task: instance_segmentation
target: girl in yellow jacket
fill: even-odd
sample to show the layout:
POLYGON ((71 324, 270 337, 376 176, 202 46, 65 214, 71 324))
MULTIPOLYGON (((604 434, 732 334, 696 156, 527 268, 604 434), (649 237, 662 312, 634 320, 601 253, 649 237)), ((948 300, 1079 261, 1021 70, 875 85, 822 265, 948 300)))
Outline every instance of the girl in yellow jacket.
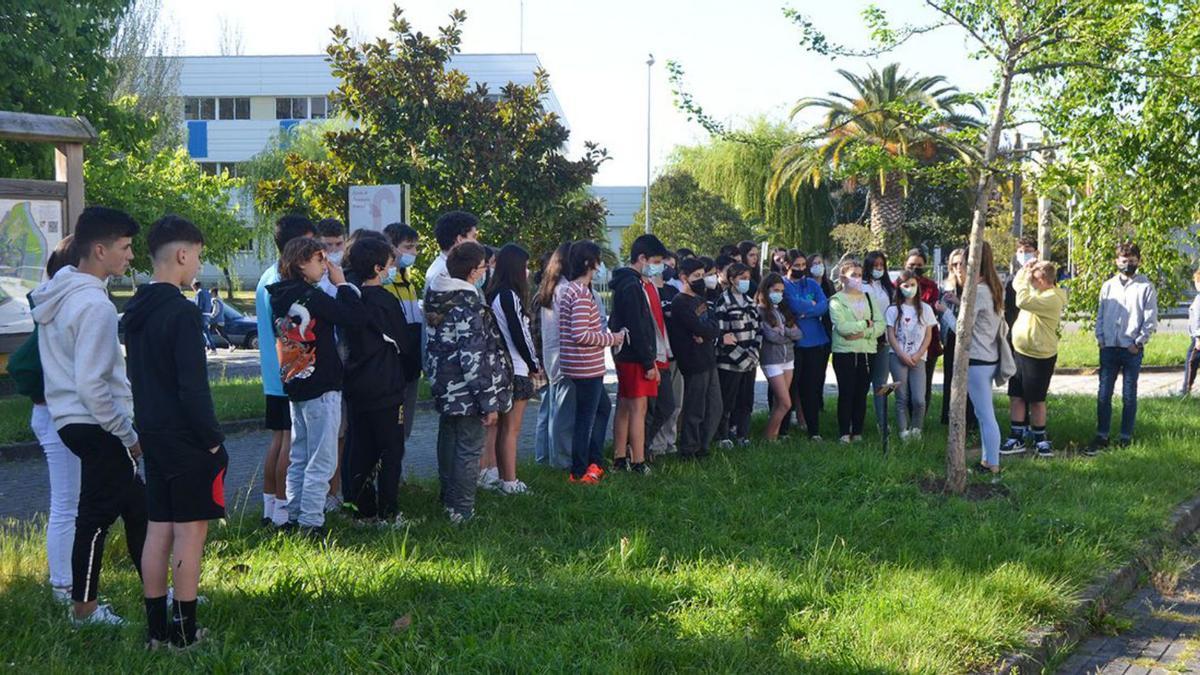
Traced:
MULTIPOLYGON (((1010 397, 1010 419, 1016 420, 1028 404, 1030 428, 1038 457, 1053 458, 1053 449, 1046 433, 1047 408, 1046 401, 1049 386, 1056 364, 1062 314, 1067 302, 1067 293, 1056 285, 1056 268, 1053 263, 1042 261, 1031 261, 1020 269, 1012 282, 1019 314, 1013 326, 1012 339, 1017 370, 1010 384, 1011 391, 1021 393, 1010 397)), ((1025 429, 1020 422, 1012 422, 1010 436, 1003 449, 1021 451, 1025 445, 1025 429)))

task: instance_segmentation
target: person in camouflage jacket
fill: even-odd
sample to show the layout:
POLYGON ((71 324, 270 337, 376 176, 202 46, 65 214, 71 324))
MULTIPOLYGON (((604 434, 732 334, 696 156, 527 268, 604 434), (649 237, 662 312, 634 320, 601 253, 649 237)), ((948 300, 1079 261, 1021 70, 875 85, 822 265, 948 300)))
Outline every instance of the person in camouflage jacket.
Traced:
POLYGON ((427 333, 425 364, 436 408, 440 415, 437 450, 443 504, 453 523, 464 523, 473 516, 475 489, 484 442, 484 427, 495 425, 499 414, 512 408, 512 367, 500 332, 476 285, 485 273, 483 248, 473 242, 464 242, 452 248, 447 257, 448 276, 439 276, 430 281, 424 305, 427 333))

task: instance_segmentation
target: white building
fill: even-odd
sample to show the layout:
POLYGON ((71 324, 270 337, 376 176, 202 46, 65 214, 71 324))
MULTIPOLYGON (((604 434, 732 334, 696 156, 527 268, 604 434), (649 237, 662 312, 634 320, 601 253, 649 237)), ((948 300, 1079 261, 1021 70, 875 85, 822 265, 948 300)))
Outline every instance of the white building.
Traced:
MULTIPOLYGON (((225 170, 236 176, 239 164, 259 153, 279 130, 328 117, 333 113, 327 97, 337 84, 324 55, 295 55, 287 56, 216 56, 180 57, 179 93, 183 100, 186 146, 190 155, 209 173, 225 170)), ((486 84, 495 92, 509 82, 531 85, 541 62, 535 54, 460 54, 452 58, 451 65, 465 73, 474 84, 486 84)), ((595 193, 606 201, 610 210, 609 233, 613 247, 619 246, 621 230, 629 224, 640 203, 642 187, 632 188, 595 188, 595 193)), ((265 260, 275 256, 272 250, 261 257, 251 248, 236 258, 232 271, 244 286, 257 280, 265 260)), ((545 98, 545 106, 568 124, 553 90, 545 98)), ((219 279, 220 270, 206 265, 200 277, 207 281, 219 279)))

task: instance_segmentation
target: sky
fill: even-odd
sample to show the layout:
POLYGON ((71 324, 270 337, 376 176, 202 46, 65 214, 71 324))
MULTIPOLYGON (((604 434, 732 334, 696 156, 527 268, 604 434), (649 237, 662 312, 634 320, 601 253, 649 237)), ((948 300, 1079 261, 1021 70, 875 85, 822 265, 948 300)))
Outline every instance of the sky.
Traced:
MULTIPOLYGON (((648 74, 650 101, 650 157, 655 175, 677 146, 705 142, 707 133, 675 108, 666 69, 668 59, 685 67, 687 88, 710 115, 732 124, 763 114, 783 120, 797 99, 847 88, 837 71, 841 67, 858 73, 896 61, 912 73, 943 75, 964 91, 983 92, 991 82, 989 63, 971 58, 971 47, 962 32, 947 28, 918 37, 891 54, 874 59, 831 59, 804 51, 798 44, 799 32, 783 14, 784 5, 806 14, 833 39, 863 47, 868 43, 860 16, 864 0, 524 0, 411 0, 401 4, 415 29, 434 34, 454 8, 466 10, 462 47, 463 53, 513 53, 521 51, 521 8, 524 4, 524 52, 538 54, 571 128, 571 154, 578 157, 587 139, 607 148, 610 157, 593 181, 598 185, 644 185, 646 181, 648 74), (652 52, 657 63, 648 69, 646 62, 652 52)), ((336 23, 369 40, 387 33, 392 4, 389 0, 163 0, 164 23, 178 40, 180 53, 187 55, 217 54, 223 23, 241 32, 243 54, 322 54, 336 23)), ((896 24, 925 24, 935 19, 918 0, 877 0, 896 24)), ((806 117, 795 122, 805 128, 816 120, 806 117)))

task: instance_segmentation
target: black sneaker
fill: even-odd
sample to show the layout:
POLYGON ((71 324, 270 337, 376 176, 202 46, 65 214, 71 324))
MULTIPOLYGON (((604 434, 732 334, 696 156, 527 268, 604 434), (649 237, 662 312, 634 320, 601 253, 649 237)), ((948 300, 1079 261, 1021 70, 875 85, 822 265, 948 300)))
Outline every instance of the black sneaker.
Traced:
POLYGON ((1037 457, 1046 459, 1055 457, 1051 442, 1047 440, 1041 441, 1036 444, 1036 449, 1037 457))
POLYGON ((993 473, 991 468, 986 466, 981 463, 975 463, 972 467, 972 469, 975 473, 989 475, 993 473))
POLYGON ((314 540, 321 540, 325 538, 327 531, 325 527, 321 526, 300 526, 299 531, 300 535, 314 540))
POLYGON ((615 458, 612 467, 613 471, 630 471, 630 464, 627 457, 618 457, 620 458, 615 458))
POLYGON ((630 470, 635 473, 645 476, 651 474, 651 467, 644 462, 642 463, 636 463, 630 464, 630 470))
POLYGON ((276 532, 283 534, 290 534, 296 532, 299 528, 298 523, 294 521, 289 521, 282 525, 281 525, 276 528, 276 532))
POLYGON ((1082 451, 1083 455, 1090 457, 1096 456, 1109 448, 1109 443, 1108 438, 1096 437, 1090 445, 1085 447, 1082 451))
POLYGON ((1116 446, 1118 448, 1125 448, 1129 447, 1132 443, 1132 438, 1122 438, 1117 441, 1116 446))
POLYGON ((1015 438, 1010 436, 1003 444, 999 451, 999 455, 1012 455, 1024 453, 1027 448, 1024 438, 1015 438))

